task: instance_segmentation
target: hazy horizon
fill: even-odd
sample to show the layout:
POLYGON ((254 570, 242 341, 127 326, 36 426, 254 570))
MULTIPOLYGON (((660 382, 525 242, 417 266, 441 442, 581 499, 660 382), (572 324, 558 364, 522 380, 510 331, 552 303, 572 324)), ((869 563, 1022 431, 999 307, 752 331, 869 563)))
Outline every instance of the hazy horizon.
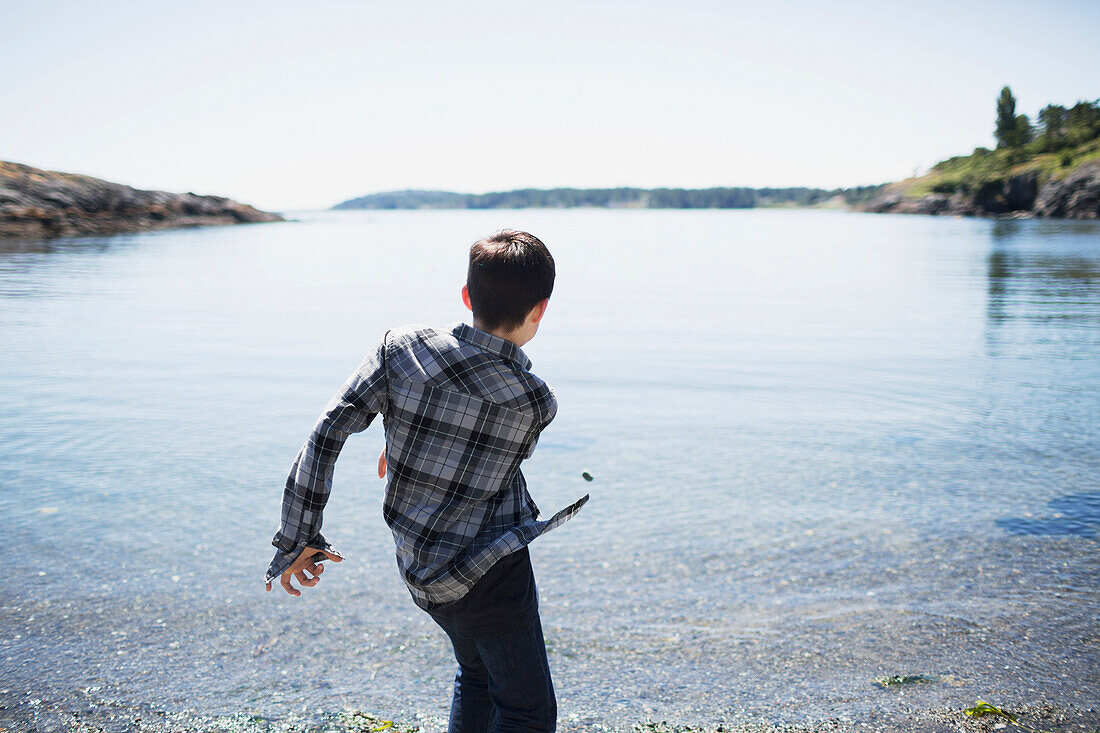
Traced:
POLYGON ((179 7, 108 2, 94 7, 72 2, 0 5, 0 23, 9 30, 0 57, 9 73, 0 78, 0 94, 19 103, 0 115, 0 159, 148 188, 224 195, 271 210, 319 210, 365 194, 409 189, 480 193, 530 188, 844 188, 900 180, 945 158, 993 144, 993 104, 1002 85, 1012 86, 1020 111, 1032 116, 1047 103, 1069 104, 1098 96, 1093 71, 1100 66, 1100 5, 1081 1, 1042 5, 981 0, 961 8, 939 1, 916 6, 858 1, 837 9, 786 1, 762 7, 745 3, 567 3, 551 8, 529 3, 376 7, 337 2, 303 11, 280 1, 261 6, 199 2, 179 7))

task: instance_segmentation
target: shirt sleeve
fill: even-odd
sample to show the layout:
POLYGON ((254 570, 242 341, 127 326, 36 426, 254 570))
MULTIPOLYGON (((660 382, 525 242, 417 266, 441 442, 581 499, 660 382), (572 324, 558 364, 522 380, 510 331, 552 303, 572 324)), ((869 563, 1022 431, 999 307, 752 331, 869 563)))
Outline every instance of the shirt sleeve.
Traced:
POLYGON ((330 494, 335 463, 347 437, 368 427, 376 414, 386 412, 388 405, 388 392, 386 372, 386 340, 385 336, 375 351, 368 355, 331 399, 314 426, 311 434, 297 455, 286 482, 282 500, 281 523, 272 540, 276 553, 268 568, 265 581, 271 582, 280 577, 306 546, 313 547, 336 553, 321 532, 322 514, 330 494))
POLYGON ((543 396, 539 401, 540 409, 540 422, 533 434, 524 455, 525 459, 530 458, 533 454, 542 431, 551 423, 556 415, 558 407, 556 396, 552 388, 546 387, 543 396))

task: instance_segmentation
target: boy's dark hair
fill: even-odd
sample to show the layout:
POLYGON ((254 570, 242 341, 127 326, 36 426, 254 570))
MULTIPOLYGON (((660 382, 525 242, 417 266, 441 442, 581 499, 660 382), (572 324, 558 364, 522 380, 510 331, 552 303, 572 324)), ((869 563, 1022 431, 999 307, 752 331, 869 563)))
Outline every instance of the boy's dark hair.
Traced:
POLYGON ((522 325, 527 315, 534 306, 551 295, 555 277, 555 266, 553 258, 544 243, 528 232, 505 229, 474 242, 470 249, 467 289, 475 317, 487 328, 512 330, 522 325))

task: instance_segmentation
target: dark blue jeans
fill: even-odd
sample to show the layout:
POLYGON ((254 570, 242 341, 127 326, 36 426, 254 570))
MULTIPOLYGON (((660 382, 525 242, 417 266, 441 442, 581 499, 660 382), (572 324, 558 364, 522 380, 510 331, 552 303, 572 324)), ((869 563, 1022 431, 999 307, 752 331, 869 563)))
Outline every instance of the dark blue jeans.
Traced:
POLYGON ((536 607, 525 621, 500 633, 490 632, 464 633, 448 619, 432 616, 450 637, 459 666, 455 681, 448 733, 468 733, 551 732, 556 730, 556 702, 548 664, 541 624, 536 607))

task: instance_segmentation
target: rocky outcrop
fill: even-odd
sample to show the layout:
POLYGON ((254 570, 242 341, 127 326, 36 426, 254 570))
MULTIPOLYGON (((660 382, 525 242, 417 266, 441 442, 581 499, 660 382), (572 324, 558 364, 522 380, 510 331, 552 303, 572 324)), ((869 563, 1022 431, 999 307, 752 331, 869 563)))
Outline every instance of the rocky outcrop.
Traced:
POLYGON ((860 210, 877 213, 900 213, 967 216, 991 216, 1090 219, 1100 219, 1100 162, 1083 165, 1064 177, 1047 181, 1041 185, 1038 173, 1030 171, 984 184, 972 193, 934 193, 919 197, 908 197, 900 184, 890 184, 883 194, 858 207, 860 210))
POLYGON ((1063 179, 1049 182, 1040 190, 1034 205, 1035 216, 1055 218, 1088 219, 1100 219, 1100 162, 1085 164, 1063 179))
POLYGON ((857 208, 861 210, 876 213, 893 213, 939 215, 973 216, 979 214, 973 200, 960 194, 933 194, 919 198, 909 198, 899 191, 882 195, 857 208))
POLYGON ((99 235, 179 227, 282 221, 281 216, 259 210, 224 197, 142 190, 87 176, 43 170, 20 164, 0 161, 0 237, 51 237, 95 234, 99 235))
POLYGON ((1027 172, 1022 174, 1011 176, 1003 180, 992 181, 979 187, 973 198, 979 214, 1000 215, 1031 211, 1038 189, 1038 175, 1034 172, 1027 172))

